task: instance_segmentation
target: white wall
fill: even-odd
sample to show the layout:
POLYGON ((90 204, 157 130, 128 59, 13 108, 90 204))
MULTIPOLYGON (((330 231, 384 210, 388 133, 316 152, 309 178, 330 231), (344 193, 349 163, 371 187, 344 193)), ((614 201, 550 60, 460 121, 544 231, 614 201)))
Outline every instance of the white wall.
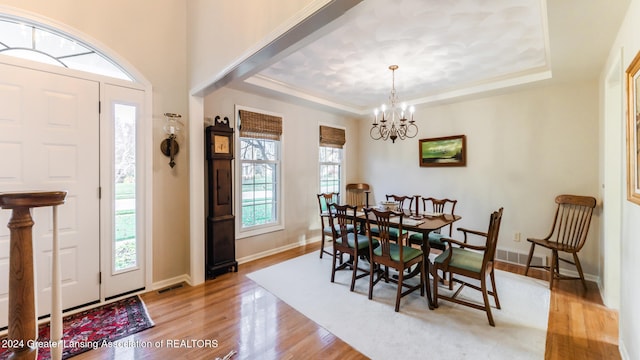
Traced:
MULTIPOLYGON (((504 215, 497 247, 528 254, 530 243, 526 242, 526 237, 543 237, 548 233, 555 208, 554 197, 563 193, 598 196, 598 96, 596 81, 564 85, 544 86, 493 96, 432 107, 420 107, 415 112, 420 134, 415 138, 394 143, 363 139, 361 153, 366 155, 362 172, 364 180, 372 185, 376 201, 380 201, 386 193, 446 197, 459 200, 455 210, 463 219, 454 225, 486 231, 490 212, 504 206, 504 215), (467 167, 420 168, 418 160, 418 139, 462 134, 467 136, 467 167), (512 240, 515 232, 523 233, 520 243, 512 240)), ((596 210, 587 241, 579 255, 585 272, 597 277, 599 256, 598 237, 599 210, 596 210)), ((360 133, 367 135, 369 123, 361 125, 360 133)), ((546 254, 542 248, 536 248, 536 255, 546 254)))
POLYGON ((358 139, 358 121, 317 110, 231 89, 221 89, 205 97, 204 109, 205 117, 226 116, 234 120, 234 105, 241 105, 282 115, 283 119, 283 157, 284 213, 285 229, 267 234, 236 240, 236 256, 240 259, 299 243, 317 240, 320 234, 320 227, 318 205, 316 195, 319 189, 318 155, 319 125, 333 125, 346 128, 345 163, 345 183, 358 181, 359 175, 357 170, 359 166, 358 139))
POLYGON ((153 170, 153 255, 154 259, 153 282, 184 275, 188 270, 188 157, 187 134, 183 133, 179 139, 182 146, 173 171, 168 165, 168 159, 159 152, 159 145, 164 135, 162 131, 164 112, 183 113, 185 122, 190 121, 187 115, 186 8, 184 2, 179 0, 116 0, 112 1, 94 0, 79 1, 69 0, 42 1, 36 0, 3 0, 2 5, 28 12, 76 30, 103 45, 137 69, 153 86, 153 170))
MULTIPOLYGON (((640 297, 640 279, 637 275, 637 260, 640 256, 640 245, 637 241, 640 237, 640 206, 626 200, 626 190, 623 195, 622 218, 621 261, 620 263, 621 285, 619 320, 619 336, 620 348, 623 359, 640 359, 640 343, 636 340, 640 339, 640 309, 637 304, 640 297)), ((608 60, 602 75, 601 86, 605 88, 606 71, 618 57, 621 47, 623 51, 623 69, 627 68, 640 49, 640 23, 636 20, 640 18, 640 1, 634 0, 630 5, 615 42, 612 45, 608 60)), ((605 118, 604 123, 617 120, 605 118)), ((624 143, 625 136, 623 135, 618 138, 624 143)), ((610 159, 610 161, 620 161, 620 159, 610 159)), ((622 189, 627 189, 625 183, 622 189)), ((623 180, 627 178, 625 173, 623 180)))

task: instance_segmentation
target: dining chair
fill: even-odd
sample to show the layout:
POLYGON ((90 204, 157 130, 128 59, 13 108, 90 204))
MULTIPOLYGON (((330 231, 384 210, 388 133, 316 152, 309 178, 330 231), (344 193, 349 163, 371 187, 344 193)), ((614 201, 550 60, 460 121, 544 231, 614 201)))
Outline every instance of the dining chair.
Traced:
POLYGON ((433 295, 434 306, 438 308, 438 299, 442 299, 485 311, 490 325, 495 326, 489 301, 489 295, 493 296, 496 308, 500 310, 500 304, 496 288, 494 262, 503 208, 501 208, 490 215, 489 226, 487 232, 458 228, 464 235, 464 241, 459 241, 451 238, 443 237, 442 241, 446 244, 446 250, 435 258, 431 270, 434 287, 433 295), (449 274, 450 282, 460 283, 460 287, 451 295, 438 294, 438 269, 449 274), (459 298, 458 296, 464 287, 469 287, 482 292, 484 305, 478 303, 459 298), (484 245, 475 245, 468 242, 467 235, 473 235, 484 238, 484 245), (454 274, 460 275, 470 279, 479 280, 480 285, 473 284, 466 279, 455 278, 454 274), (490 279, 492 290, 487 289, 487 275, 490 279))
MULTIPOLYGON (((424 214, 429 214, 433 215, 446 214, 454 215, 457 202, 457 200, 447 199, 449 198, 439 199, 431 197, 422 197, 424 214)), ((429 232, 428 238, 430 249, 435 249, 440 251, 444 251, 446 247, 445 243, 441 239, 446 233, 442 234, 442 228, 429 232)), ((409 244, 421 245, 423 241, 423 233, 411 233, 409 237, 409 244)), ((448 236, 452 237, 452 224, 448 224, 448 236)), ((452 288, 453 284, 450 280, 449 283, 450 289, 452 288)), ((442 278, 443 284, 445 280, 445 275, 442 278)))
POLYGON ((397 284, 397 290, 395 306, 395 311, 399 312, 400 298, 420 289, 420 295, 424 296, 426 276, 424 259, 422 250, 403 245, 391 239, 391 230, 397 226, 398 230, 402 231, 403 212, 398 214, 391 211, 381 211, 371 208, 365 208, 366 226, 369 240, 370 258, 370 266, 369 299, 373 299, 373 288, 382 278, 387 282, 393 282, 397 284), (419 284, 414 285, 405 282, 404 275, 405 270, 409 269, 414 265, 418 266, 420 270, 420 279, 419 284), (374 225, 380 231, 377 240, 379 240, 379 246, 375 246, 375 240, 371 230, 374 225), (390 267, 398 271, 397 279, 389 275, 389 269, 390 267), (397 224, 392 225, 392 216, 397 220, 397 224), (403 291, 404 287, 408 289, 403 291))
MULTIPOLYGON (((369 275, 368 269, 358 269, 358 258, 363 257, 369 259, 370 255, 369 245, 370 246, 368 237, 357 232, 349 231, 348 228, 353 225, 355 220, 357 207, 348 205, 329 204, 329 211, 331 216, 328 217, 330 226, 332 230, 333 244, 333 251, 332 255, 333 259, 331 278, 331 282, 334 283, 336 271, 347 269, 352 269, 352 275, 350 291, 354 291, 355 284, 355 280, 369 275), (343 262, 342 255, 349 254, 349 261, 343 262), (364 273, 357 274, 359 270, 364 273), (341 259, 338 265, 338 258, 341 259)), ((376 239, 372 244, 373 247, 378 247, 378 242, 376 239)))
POLYGON ((588 196, 566 195, 559 195, 554 199, 557 205, 552 225, 548 235, 541 239, 535 238, 527 238, 531 245, 525 272, 526 276, 530 267, 542 268, 548 271, 550 275, 549 286, 552 290, 554 280, 581 280, 585 291, 587 287, 582 268, 577 254, 585 243, 589 229, 593 211, 596 205, 596 198, 588 196), (552 251, 551 265, 530 265, 536 244, 552 251), (578 271, 579 277, 568 276, 560 273, 559 268, 559 260, 574 265, 578 271), (567 253, 572 255, 573 261, 559 257, 559 252, 567 253))
MULTIPOLYGON (((425 214, 447 214, 454 215, 457 202, 457 200, 452 200, 447 198, 443 199, 438 199, 431 197, 422 198, 423 203, 423 207, 425 214)), ((440 228, 429 233, 428 239, 431 249, 445 250, 446 246, 441 240, 445 233, 443 234, 440 228)), ((412 233, 409 238, 409 242, 412 244, 422 244, 423 238, 421 233, 412 233)), ((452 237, 452 224, 448 224, 448 236, 452 237)))
MULTIPOLYGON (((326 237, 331 237, 333 232, 328 220, 330 215, 329 208, 329 204, 335 203, 339 203, 340 196, 339 192, 332 192, 328 193, 323 193, 317 194, 320 215, 321 227, 321 237, 320 258, 322 258, 324 253, 331 255, 333 254, 325 249, 325 245, 326 237)), ((354 230, 353 224, 348 227, 348 231, 353 232, 354 230)))
POLYGON ((369 198, 370 186, 365 183, 351 183, 346 185, 347 200, 347 204, 358 207, 356 209, 361 209, 365 207, 369 207, 369 198))
MULTIPOLYGON (((387 201, 394 201, 398 202, 398 206, 399 210, 410 210, 413 205, 414 197, 410 196, 390 195, 385 195, 387 201)), ((405 230, 400 231, 395 228, 390 228, 390 239, 396 242, 403 243, 408 237, 409 233, 405 230), (402 236, 397 236, 402 232, 402 236)), ((374 237, 379 237, 379 232, 377 226, 374 225, 370 230, 374 237)))

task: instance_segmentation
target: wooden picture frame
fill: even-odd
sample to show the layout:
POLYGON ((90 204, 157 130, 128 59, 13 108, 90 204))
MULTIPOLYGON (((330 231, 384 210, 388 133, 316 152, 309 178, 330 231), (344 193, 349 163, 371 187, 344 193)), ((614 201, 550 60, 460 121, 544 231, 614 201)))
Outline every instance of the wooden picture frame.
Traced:
POLYGON ((419 139, 419 163, 421 167, 447 167, 466 166, 466 135, 456 135, 452 136, 423 139, 419 139))
POLYGON ((640 94, 637 92, 640 87, 640 51, 636 56, 629 66, 626 71, 627 87, 627 128, 626 135, 627 157, 627 200, 640 205, 640 166, 638 159, 640 144, 639 132, 640 130, 640 94))

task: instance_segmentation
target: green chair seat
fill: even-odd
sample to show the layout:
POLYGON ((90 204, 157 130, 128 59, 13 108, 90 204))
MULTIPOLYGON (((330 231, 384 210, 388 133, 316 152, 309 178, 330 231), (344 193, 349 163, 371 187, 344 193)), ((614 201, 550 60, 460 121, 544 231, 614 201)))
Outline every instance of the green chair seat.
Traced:
MULTIPOLYGON (((410 247, 403 246, 403 262, 407 262, 419 256, 422 256, 423 254, 422 250, 410 247)), ((391 243, 390 246, 390 256, 392 260, 397 262, 400 261, 400 245, 391 243)), ((382 256, 382 249, 379 245, 373 251, 376 256, 382 256)))
MULTIPOLYGON (((331 226, 326 226, 325 228, 324 226, 323 232, 327 235, 332 235, 332 231, 331 226)), ((347 232, 351 233, 355 231, 355 228, 353 224, 348 224, 346 225, 347 229, 347 232)), ((339 224, 335 224, 334 226, 336 229, 339 236, 340 231, 339 224)))
MULTIPOLYGON (((441 240, 444 236, 443 234, 432 232, 430 232, 428 237, 429 243, 431 247, 441 248, 445 248, 445 243, 441 240)), ((423 239, 423 235, 420 233, 412 233, 409 238, 410 243, 415 244, 422 244, 423 239)))
MULTIPOLYGON (((396 228, 389 228, 389 234, 391 239, 393 239, 397 240, 398 238, 398 229, 396 228)), ((371 226, 371 231, 372 235, 378 237, 379 235, 379 230, 377 226, 371 226)), ((402 234, 406 236, 408 233, 408 231, 403 229, 402 234)))
MULTIPOLYGON (((347 236, 348 246, 351 248, 355 248, 355 239, 357 236, 358 244, 358 250, 361 250, 366 248, 369 247, 369 241, 368 236, 362 234, 350 233, 347 236)), ((378 240, 373 239, 373 243, 374 247, 378 247, 379 243, 378 240)), ((335 243, 342 244, 342 238, 338 238, 335 243)))
POLYGON ((484 254, 482 253, 471 251, 465 249, 459 248, 454 247, 446 250, 435 258, 434 264, 443 264, 446 260, 449 255, 450 250, 454 250, 449 264, 449 266, 474 272, 479 273, 482 268, 483 258, 484 254))

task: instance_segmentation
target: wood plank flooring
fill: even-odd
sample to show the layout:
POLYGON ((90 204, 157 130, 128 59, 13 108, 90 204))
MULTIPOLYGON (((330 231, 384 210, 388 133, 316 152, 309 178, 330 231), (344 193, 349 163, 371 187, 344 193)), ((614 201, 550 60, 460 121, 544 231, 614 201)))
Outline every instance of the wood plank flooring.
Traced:
MULTIPOLYGON (((239 352, 230 359, 367 359, 363 355, 341 340, 278 299, 246 277, 248 273, 309 252, 318 252, 319 244, 311 244, 241 265, 238 272, 225 274, 194 287, 188 285, 164 292, 153 291, 141 295, 156 326, 125 339, 129 346, 96 349, 74 357, 74 360, 91 359, 211 359, 222 358, 233 350, 239 352)), ((618 324, 617 314, 603 306, 596 284, 590 283, 586 293, 578 281, 564 281, 552 291, 545 359, 620 359, 617 346, 618 324)), ((523 267, 500 263, 500 269, 523 274, 523 267)), ((537 277, 545 277, 538 272, 537 277)))

